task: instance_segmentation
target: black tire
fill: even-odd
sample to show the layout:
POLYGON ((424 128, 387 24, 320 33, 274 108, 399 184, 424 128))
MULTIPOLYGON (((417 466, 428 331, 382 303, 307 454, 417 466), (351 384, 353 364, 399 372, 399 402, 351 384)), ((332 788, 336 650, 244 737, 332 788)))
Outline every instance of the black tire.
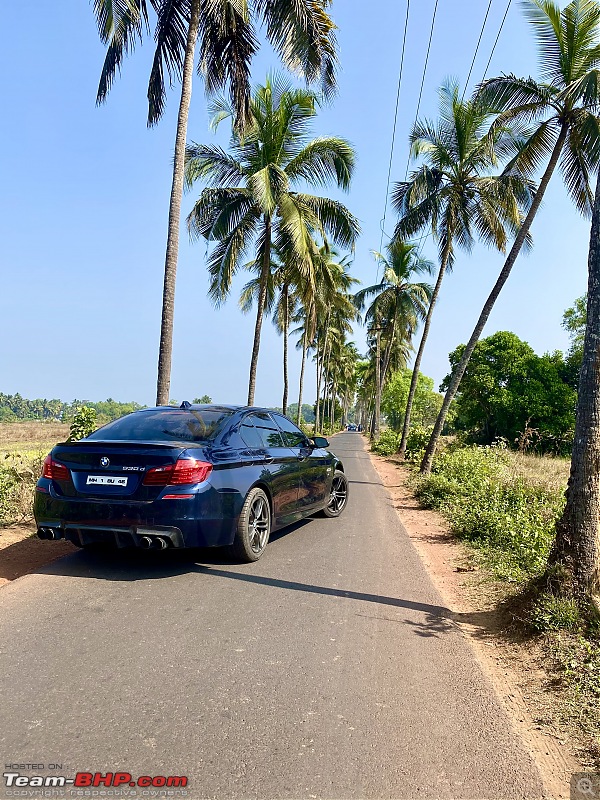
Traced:
POLYGON ((326 517, 333 518, 340 516, 347 504, 349 493, 349 485, 345 473, 340 470, 336 470, 333 477, 328 505, 322 510, 322 514, 326 517))
POLYGON ((234 541, 231 547, 231 551, 235 558, 247 563, 255 562, 261 557, 269 540, 271 529, 271 512, 268 497, 262 489, 256 487, 248 493, 239 518, 234 541))

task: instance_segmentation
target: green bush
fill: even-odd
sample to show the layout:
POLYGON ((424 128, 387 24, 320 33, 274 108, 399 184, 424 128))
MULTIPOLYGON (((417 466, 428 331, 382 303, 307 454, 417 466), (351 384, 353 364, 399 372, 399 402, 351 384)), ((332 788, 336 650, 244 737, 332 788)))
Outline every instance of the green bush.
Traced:
POLYGON ((380 435, 379 439, 371 445, 371 450, 376 453, 383 456, 388 456, 397 452, 400 444, 401 435, 391 430, 385 430, 380 435))
POLYGON ((432 476, 417 480, 416 494, 424 506, 439 510, 447 517, 454 532, 485 552, 498 577, 513 579, 539 573, 544 567, 553 537, 555 521, 564 506, 564 497, 544 486, 535 484, 511 471, 509 454, 503 446, 449 448, 436 459, 432 476))
POLYGON ((97 428, 97 413, 95 409, 87 406, 82 406, 77 411, 74 416, 70 426, 70 434, 69 441, 77 441, 91 434, 97 428))
POLYGON ((415 425, 410 428, 407 438, 406 451, 406 457, 412 461, 419 461, 423 458, 424 451, 430 439, 433 430, 433 426, 425 426, 415 425))

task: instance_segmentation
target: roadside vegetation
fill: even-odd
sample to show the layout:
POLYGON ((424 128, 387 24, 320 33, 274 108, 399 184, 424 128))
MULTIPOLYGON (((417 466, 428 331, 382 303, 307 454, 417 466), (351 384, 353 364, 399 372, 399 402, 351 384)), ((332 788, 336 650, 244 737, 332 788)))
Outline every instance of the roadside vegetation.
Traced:
POLYGON ((69 435, 69 425, 57 422, 24 421, 11 423, 0 423, 0 535, 2 526, 31 520, 32 514, 32 497, 35 485, 40 475, 43 460, 56 442, 66 440, 69 435))
MULTIPOLYGON (((456 537, 468 546, 472 566, 500 599, 500 606, 521 643, 533 642, 542 650, 544 666, 557 693, 554 719, 576 730, 576 740, 600 764, 600 622, 591 603, 580 602, 574 594, 557 592, 547 571, 556 537, 556 526, 564 512, 575 426, 576 387, 583 356, 583 338, 586 328, 586 297, 581 297, 565 311, 562 323, 572 338, 569 352, 538 355, 512 332, 499 332, 477 342, 447 422, 445 434, 428 476, 418 471, 443 397, 433 389, 433 381, 419 373, 412 409, 412 422, 407 436, 405 461, 399 456, 411 372, 406 369, 393 373, 383 390, 382 407, 388 427, 372 443, 372 451, 410 466, 412 489, 423 507, 439 511, 456 537)), ((452 369, 462 356, 462 345, 449 355, 452 369)))
POLYGON ((555 537, 555 526, 565 507, 565 492, 569 471, 569 461, 564 458, 526 454, 509 450, 504 443, 490 446, 465 445, 455 441, 443 444, 428 477, 419 475, 417 469, 424 450, 414 452, 413 486, 416 496, 424 507, 437 510, 444 516, 454 534, 468 545, 481 572, 501 586, 502 603, 526 643, 530 638, 540 645, 545 656, 543 666, 551 677, 558 699, 555 718, 572 729, 596 764, 600 764, 600 627, 594 612, 587 613, 574 598, 553 593, 544 578, 547 563, 555 537))

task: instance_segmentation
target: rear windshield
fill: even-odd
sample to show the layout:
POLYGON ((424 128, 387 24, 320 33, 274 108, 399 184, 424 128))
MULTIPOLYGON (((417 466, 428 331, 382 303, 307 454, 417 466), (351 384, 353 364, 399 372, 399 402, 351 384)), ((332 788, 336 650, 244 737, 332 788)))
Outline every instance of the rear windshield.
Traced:
POLYGON ((87 437, 88 440, 115 441, 146 441, 151 442, 174 441, 196 443, 206 442, 213 439, 232 412, 226 409, 206 409, 202 410, 188 409, 176 409, 170 410, 158 409, 132 413, 100 428, 87 437))

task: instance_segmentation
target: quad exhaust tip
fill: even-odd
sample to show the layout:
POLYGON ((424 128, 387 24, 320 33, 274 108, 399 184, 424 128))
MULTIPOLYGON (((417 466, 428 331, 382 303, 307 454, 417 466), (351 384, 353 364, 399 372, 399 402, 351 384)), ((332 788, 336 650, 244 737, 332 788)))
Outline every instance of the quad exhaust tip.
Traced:
POLYGON ((153 549, 164 550, 169 547, 169 542, 166 538, 158 536, 159 537, 142 536, 139 541, 140 546, 144 549, 153 549))
POLYGON ((56 531, 51 528, 44 527, 40 527, 37 532, 38 538, 45 540, 55 540, 61 538, 61 534, 60 531, 56 531))

